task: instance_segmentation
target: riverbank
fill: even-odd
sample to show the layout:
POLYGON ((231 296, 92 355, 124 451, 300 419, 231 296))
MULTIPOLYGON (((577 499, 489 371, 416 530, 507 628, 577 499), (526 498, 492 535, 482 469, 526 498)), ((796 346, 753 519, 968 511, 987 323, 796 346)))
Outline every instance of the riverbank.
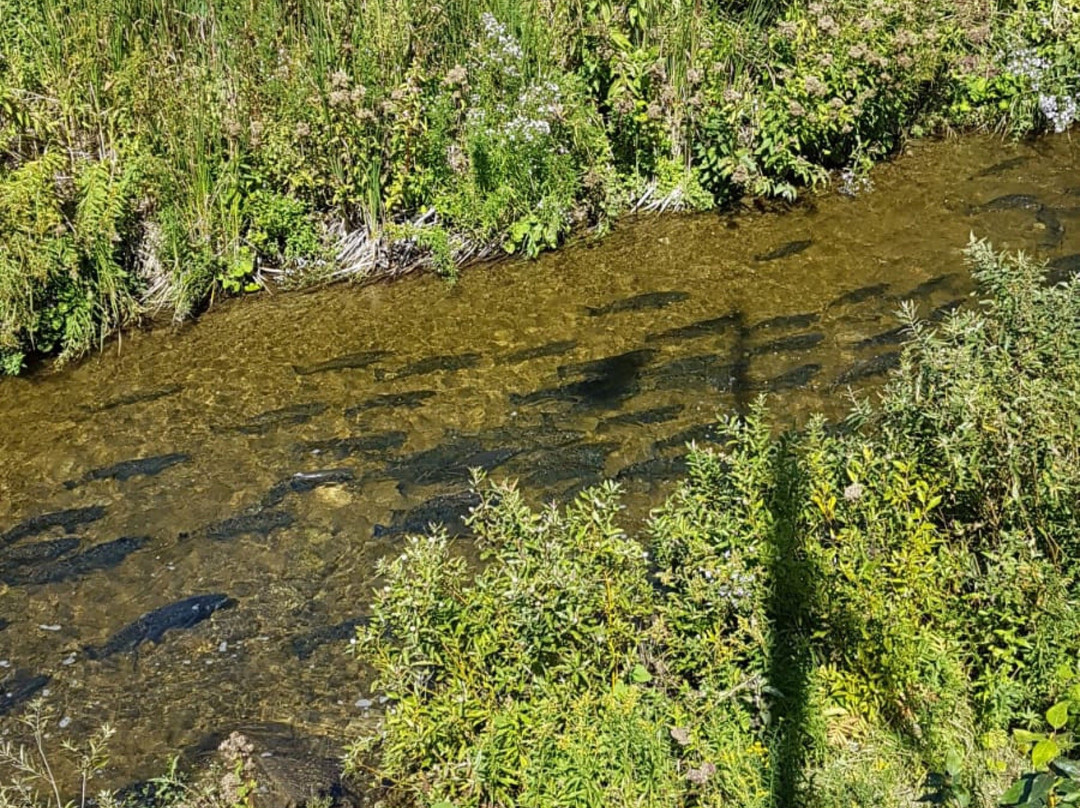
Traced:
POLYGON ((574 229, 606 230, 626 210, 707 210, 744 196, 785 198, 831 180, 857 194, 870 163, 893 153, 905 137, 961 129, 989 129, 1015 134, 1066 128, 1076 116, 1080 32, 1073 0, 990 8, 957 0, 892 3, 857 0, 730 7, 634 2, 442 4, 374 2, 356 19, 344 4, 277 0, 242 9, 227 1, 192 6, 155 0, 114 0, 110 3, 1 0, 0 47, 0 367, 17 374, 30 354, 78 357, 113 331, 156 312, 184 319, 224 295, 347 278, 363 280, 426 267, 451 277, 468 260, 509 252, 529 256, 556 246, 574 229))

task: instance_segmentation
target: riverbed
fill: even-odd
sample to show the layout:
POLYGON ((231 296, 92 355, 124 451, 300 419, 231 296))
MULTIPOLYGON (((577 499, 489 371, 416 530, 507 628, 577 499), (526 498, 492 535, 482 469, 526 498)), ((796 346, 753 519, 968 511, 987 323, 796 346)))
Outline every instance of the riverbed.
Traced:
POLYGON ((829 190, 781 212, 745 210, 636 219, 600 241, 582 241, 535 261, 508 261, 469 269, 455 285, 430 276, 365 287, 336 286, 307 293, 268 294, 223 305, 191 324, 129 333, 78 365, 0 382, 0 627, 1 734, 16 733, 21 696, 43 695, 65 725, 52 739, 79 738, 106 721, 117 729, 109 775, 115 784, 158 773, 171 755, 239 725, 281 721, 305 733, 347 738, 370 724, 380 704, 346 649, 376 585, 375 560, 396 552, 403 535, 439 520, 466 543, 469 468, 483 467, 493 479, 518 479, 535 502, 566 502, 587 486, 614 477, 627 491, 629 525, 659 503, 685 468, 686 442, 714 442, 716 414, 742 413, 762 394, 784 423, 799 423, 815 413, 839 419, 855 395, 872 395, 897 357, 903 335, 896 314, 906 300, 931 322, 976 301, 961 252, 971 234, 1054 263, 1060 274, 1080 269, 1080 151, 1065 136, 1024 143, 982 138, 916 143, 852 196, 829 190), (141 616, 195 595, 227 595, 227 607, 132 644, 108 640, 141 616))

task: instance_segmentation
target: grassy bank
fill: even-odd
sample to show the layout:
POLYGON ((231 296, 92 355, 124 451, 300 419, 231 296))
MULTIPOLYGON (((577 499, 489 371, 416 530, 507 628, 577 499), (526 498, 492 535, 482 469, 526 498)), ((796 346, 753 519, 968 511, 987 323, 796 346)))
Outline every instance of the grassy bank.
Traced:
POLYGON ((746 194, 786 198, 832 177, 854 189, 867 165, 894 150, 903 135, 975 127, 1020 133, 1067 127, 1076 117, 1080 44, 1077 0, 987 3, 976 0, 826 0, 810 3, 565 0, 370 0, 0 0, 0 369, 17 373, 29 354, 78 356, 118 328, 154 312, 185 318, 220 295, 254 290, 267 283, 297 285, 339 278, 371 278, 423 267, 451 275, 466 261, 507 251, 531 254, 555 246, 574 228, 604 228, 624 210, 706 209, 746 194))
POLYGON ((487 564, 470 570, 443 535, 415 538, 381 568, 386 582, 356 648, 390 701, 381 729, 357 742, 350 756, 358 773, 383 790, 389 804, 432 806, 759 806, 763 808, 942 805, 992 806, 1022 770, 1030 772, 1007 797, 1008 805, 1061 805, 1076 797, 1080 764, 1068 760, 1080 714, 1080 611, 1077 583, 1080 426, 1075 401, 1080 391, 1080 285, 1045 287, 1039 266, 996 255, 982 242, 968 249, 984 301, 977 311, 954 314, 937 331, 912 320, 913 339, 878 405, 859 404, 842 431, 817 423, 797 434, 775 435, 763 406, 744 422, 728 421, 726 450, 696 452, 685 484, 653 517, 646 536, 630 537, 621 529, 619 497, 615 488, 593 489, 565 511, 531 512, 514 486, 482 484, 483 501, 471 519, 487 564))

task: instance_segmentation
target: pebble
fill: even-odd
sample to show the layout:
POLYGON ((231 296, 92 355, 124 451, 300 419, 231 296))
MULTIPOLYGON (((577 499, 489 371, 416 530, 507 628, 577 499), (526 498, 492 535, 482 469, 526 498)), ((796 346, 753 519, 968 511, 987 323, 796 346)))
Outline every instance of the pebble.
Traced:
POLYGON ((74 664, 76 658, 74 654, 72 654, 62 660, 60 664, 67 666, 74 664))
POLYGON ((58 722, 58 726, 61 730, 67 728, 71 723, 71 717, 65 716, 58 722))
POLYGON ((228 650, 228 645, 227 641, 222 641, 218 648, 219 653, 226 653, 228 650))
POLYGON ((8 668, 12 665, 11 664, 9 660, 3 659, 5 660, 0 660, 0 668, 8 668))
POLYGON ((60 631, 62 627, 58 624, 46 625, 48 624, 39 624, 38 628, 45 631, 60 631))
POLYGON ((364 698, 359 698, 355 703, 355 707, 362 709, 368 709, 374 704, 371 700, 364 698))

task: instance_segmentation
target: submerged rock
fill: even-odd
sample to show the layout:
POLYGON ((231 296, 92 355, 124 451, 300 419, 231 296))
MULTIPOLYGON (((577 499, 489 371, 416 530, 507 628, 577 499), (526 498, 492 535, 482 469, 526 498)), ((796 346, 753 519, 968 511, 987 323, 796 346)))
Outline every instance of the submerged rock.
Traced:
POLYGON ((263 500, 263 505, 267 507, 280 504, 289 493, 306 493, 323 486, 336 485, 350 482, 355 479, 355 472, 349 468, 339 468, 295 473, 275 484, 266 495, 263 500))
POLYGON ((253 512, 231 517, 208 526, 205 530, 206 537, 217 540, 228 540, 244 535, 253 534, 266 537, 276 530, 289 527, 295 522, 295 517, 286 511, 269 509, 260 509, 253 512))
POLYGON ((144 536, 129 536, 96 545, 80 553, 48 563, 34 566, 22 565, 13 568, 9 567, 0 570, 0 580, 11 586, 38 585, 57 583, 82 577, 92 572, 111 569, 123 562, 129 555, 147 545, 151 539, 144 536))
POLYGON ((430 357, 411 363, 396 371, 390 371, 376 370, 375 376, 377 380, 393 380, 439 372, 454 372, 478 366, 483 356, 477 353, 466 353, 458 355, 443 355, 430 357))
POLYGON ((79 485, 94 481, 112 479, 123 482, 137 476, 155 476, 172 467, 189 461, 191 456, 183 453, 172 453, 157 456, 128 460, 106 467, 87 472, 82 478, 65 482, 64 486, 68 489, 73 489, 79 485))
POLYGON ((0 717, 8 715, 16 708, 29 701, 50 682, 51 677, 43 674, 34 674, 24 671, 16 671, 0 684, 0 717))
POLYGON ((304 660, 310 657, 318 648, 333 642, 344 642, 354 638, 356 634, 357 628, 368 623, 368 618, 364 616, 357 616, 332 625, 322 626, 292 638, 291 646, 298 659, 304 660))
POLYGON ((690 298, 689 293, 678 291, 663 291, 646 293, 595 307, 585 307, 588 315, 594 317, 626 312, 634 312, 646 310, 659 310, 675 303, 682 302, 690 298))
POLYGON ((813 243, 811 239, 797 240, 788 242, 772 250, 762 254, 758 254, 754 256, 754 260, 758 262, 768 262, 792 256, 801 253, 810 247, 813 243))
POLYGON ((370 410, 383 408, 402 409, 415 409, 421 406, 428 400, 436 396, 436 392, 432 390, 419 390, 404 393, 379 395, 348 408, 344 412, 345 417, 352 418, 370 410))
POLYGON ((57 527, 62 528, 65 533, 71 533, 80 526, 102 519, 106 513, 106 507, 99 505, 75 508, 51 512, 28 518, 0 535, 0 548, 9 545, 28 537, 42 533, 57 527))
POLYGON ((515 364, 539 358, 562 355, 575 349, 578 344, 576 340, 566 340, 553 342, 530 348, 523 349, 509 354, 498 360, 497 365, 515 364))
POLYGON ((858 361, 842 373, 837 379, 836 384, 840 385, 849 384, 864 379, 883 374, 899 365, 901 355, 900 351, 892 351, 867 359, 858 361))
POLYGON ((313 418, 326 412, 330 407, 324 402, 307 402, 287 406, 264 412, 257 415, 245 423, 228 428, 224 431, 232 431, 250 435, 264 435, 276 427, 298 425, 306 423, 313 418))
POLYGON ((116 654, 134 651, 145 642, 160 643, 168 631, 191 628, 209 617, 218 610, 233 606, 237 602, 222 593, 193 596, 146 613, 113 635, 101 646, 84 648, 86 655, 91 659, 100 660, 116 654))
POLYGON ((339 370, 358 369, 365 368, 382 360, 392 355, 390 351, 382 350, 370 350, 339 356, 316 364, 304 366, 292 365, 295 375, 302 376, 311 375, 339 370))
POLYGON ((390 525, 376 525, 373 530, 373 535, 377 538, 388 538, 404 535, 427 533, 432 525, 442 525, 451 536, 459 536, 468 535, 469 531, 464 521, 472 509, 480 503, 480 496, 470 490, 455 493, 438 495, 409 510, 396 510, 392 512, 390 525))

